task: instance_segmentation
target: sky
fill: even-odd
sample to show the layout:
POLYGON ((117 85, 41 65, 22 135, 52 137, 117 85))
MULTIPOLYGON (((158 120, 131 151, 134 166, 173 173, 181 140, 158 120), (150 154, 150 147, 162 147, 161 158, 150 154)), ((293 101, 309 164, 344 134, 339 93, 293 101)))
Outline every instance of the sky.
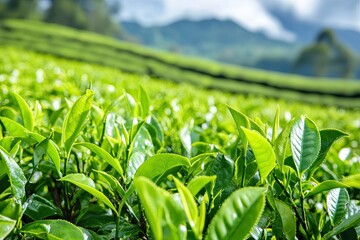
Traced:
POLYGON ((202 20, 206 18, 229 19, 234 21, 248 30, 262 32, 269 37, 289 41, 295 40, 296 36, 281 25, 281 22, 272 15, 271 10, 274 9, 289 12, 299 19, 305 21, 312 22, 360 31, 360 0, 122 0, 122 11, 120 16, 121 20, 136 21, 145 26, 159 26, 168 24, 180 19, 202 20))

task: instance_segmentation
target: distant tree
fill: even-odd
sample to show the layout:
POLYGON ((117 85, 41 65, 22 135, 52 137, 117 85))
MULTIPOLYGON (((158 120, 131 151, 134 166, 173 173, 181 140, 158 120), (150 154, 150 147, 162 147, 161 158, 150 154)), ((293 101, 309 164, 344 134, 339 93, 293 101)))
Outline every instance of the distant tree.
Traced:
POLYGON ((295 69, 295 72, 307 75, 326 77, 324 76, 332 77, 336 77, 349 78, 353 76, 355 71, 355 59, 352 55, 351 51, 348 48, 337 41, 335 33, 329 29, 324 29, 317 35, 315 43, 303 49, 296 60, 294 65, 295 69))
POLYGON ((41 19, 42 17, 41 13, 39 10, 38 5, 38 1, 36 0, 1 0, 0 3, 0 19, 12 18, 33 19, 41 19))
MULTIPOLYGON (((113 21, 112 16, 114 13, 114 9, 110 9, 108 5, 106 0, 51 0, 51 4, 49 9, 47 11, 45 21, 69 26, 74 28, 83 29, 99 33, 108 35, 117 36, 120 32, 120 28, 118 24, 113 21)), ((119 11, 120 7, 116 10, 119 11)))

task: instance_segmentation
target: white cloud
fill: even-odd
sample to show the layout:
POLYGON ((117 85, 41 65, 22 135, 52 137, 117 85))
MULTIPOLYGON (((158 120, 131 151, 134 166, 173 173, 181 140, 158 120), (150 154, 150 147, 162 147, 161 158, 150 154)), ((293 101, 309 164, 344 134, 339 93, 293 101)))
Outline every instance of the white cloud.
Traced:
POLYGON ((198 20, 206 18, 231 19, 250 31, 260 31, 272 38, 286 40, 293 40, 295 36, 283 28, 278 20, 271 16, 261 2, 261 0, 221 0, 164 0, 162 1, 163 7, 162 11, 157 10, 151 6, 151 2, 159 2, 159 0, 153 0, 149 1, 143 0, 125 0, 123 5, 125 13, 122 17, 127 20, 131 19, 135 19, 144 25, 164 25, 183 18, 198 20))

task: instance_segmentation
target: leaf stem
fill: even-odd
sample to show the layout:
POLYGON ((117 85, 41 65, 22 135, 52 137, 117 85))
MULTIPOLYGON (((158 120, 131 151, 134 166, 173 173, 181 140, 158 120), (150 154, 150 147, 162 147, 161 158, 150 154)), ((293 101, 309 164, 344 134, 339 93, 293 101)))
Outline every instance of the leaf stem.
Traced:
POLYGON ((273 171, 273 176, 275 180, 282 189, 284 192, 286 196, 290 201, 292 205, 293 210, 295 213, 296 217, 300 222, 301 225, 306 232, 307 226, 306 221, 305 223, 303 219, 297 210, 297 206, 295 202, 293 200, 291 196, 288 192, 284 186, 276 176, 274 172, 273 171))

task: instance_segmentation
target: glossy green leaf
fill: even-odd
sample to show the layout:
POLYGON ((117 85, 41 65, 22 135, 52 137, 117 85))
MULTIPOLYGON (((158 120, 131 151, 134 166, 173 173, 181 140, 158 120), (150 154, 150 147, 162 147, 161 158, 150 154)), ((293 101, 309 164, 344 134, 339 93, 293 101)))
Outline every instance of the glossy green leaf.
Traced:
POLYGON ((191 179, 187 186, 187 188, 191 191, 192 195, 196 196, 198 192, 207 185, 210 184, 213 186, 211 188, 213 189, 215 184, 216 178, 216 176, 198 176, 192 179, 191 179))
POLYGON ((323 182, 322 182, 311 190, 306 196, 306 197, 310 197, 319 193, 336 188, 347 188, 351 186, 345 184, 338 181, 332 180, 328 180, 323 182))
POLYGON ((81 143, 74 144, 76 145, 86 147, 98 156, 104 160, 110 165, 122 176, 123 174, 123 170, 118 160, 112 157, 107 151, 92 143, 85 142, 81 142, 81 143))
POLYGON ((320 150, 321 145, 320 140, 320 134, 315 123, 311 120, 305 117, 301 117, 298 121, 295 122, 291 130, 290 137, 290 143, 294 162, 298 172, 299 176, 311 166, 316 159, 320 150))
POLYGON ((33 131, 34 127, 34 118, 29 106, 26 102, 21 96, 14 92, 12 94, 17 102, 18 106, 19 106, 21 118, 23 123, 24 127, 31 131, 33 131))
POLYGON ((5 169, 9 178, 12 190, 12 192, 16 200, 20 202, 25 195, 25 185, 27 180, 22 170, 16 162, 5 149, 0 146, 0 155, 2 160, 0 162, 0 166, 5 169))
POLYGON ((27 200, 27 207, 25 213, 28 216, 34 220, 40 220, 46 218, 50 216, 59 215, 57 216, 62 216, 62 213, 60 209, 51 202, 43 197, 42 197, 38 195, 34 194, 27 200))
POLYGON ((108 239, 99 235, 93 231, 80 227, 78 227, 86 237, 83 238, 86 240, 105 240, 108 239))
POLYGON ((76 239, 77 240, 86 240, 86 239, 81 230, 70 222, 63 220, 38 220, 40 221, 35 221, 25 225, 20 231, 24 233, 40 239, 53 239, 72 240, 76 239))
POLYGON ((347 190, 344 188, 336 188, 331 190, 330 190, 328 194, 326 204, 327 202, 327 210, 331 221, 333 225, 336 225, 343 219, 347 212, 350 199, 347 190))
POLYGON ((344 219, 336 226, 329 232, 323 236, 322 240, 326 240, 330 239, 334 236, 343 232, 352 227, 356 226, 360 224, 360 214, 355 214, 346 219, 344 219))
POLYGON ((334 129, 326 129, 320 131, 321 145, 321 147, 318 155, 316 159, 311 165, 309 169, 309 171, 315 171, 317 168, 324 160, 330 148, 334 142, 341 138, 345 136, 347 136, 347 134, 341 131, 334 129))
POLYGON ((215 239, 230 240, 235 239, 239 240, 246 239, 255 225, 259 220, 265 206, 265 188, 260 188, 249 187, 237 190, 231 194, 229 198, 226 199, 212 220, 207 230, 206 240, 215 239))
POLYGON ((109 207, 117 214, 117 211, 114 206, 108 198, 101 192, 96 189, 94 181, 90 178, 80 173, 76 173, 78 174, 69 174, 64 177, 61 178, 60 181, 67 181, 72 183, 77 186, 96 197, 99 200, 109 207))
POLYGON ((254 131, 243 128, 243 130, 249 142, 254 153, 257 164, 259 169, 261 180, 264 181, 272 170, 274 169, 276 163, 276 159, 275 154, 269 142, 260 134, 256 131, 254 131))
POLYGON ((133 139, 131 146, 129 150, 130 157, 128 163, 126 174, 128 180, 133 179, 134 175, 140 166, 150 157, 154 154, 154 146, 150 135, 145 127, 142 127, 142 123, 140 127, 141 128, 137 131, 137 133, 133 139))
POLYGON ((142 176, 146 177, 150 179, 154 179, 159 176, 165 173, 169 170, 176 167, 182 166, 187 168, 190 167, 190 163, 189 159, 180 155, 172 154, 158 154, 151 157, 144 162, 137 170, 135 174, 135 177, 142 176))
POLYGON ((0 214, 0 239, 2 240, 6 238, 6 236, 10 234, 15 227, 16 224, 16 220, 14 220, 0 214))
POLYGON ((240 138, 244 146, 244 154, 246 153, 248 144, 248 141, 243 131, 243 128, 250 128, 250 122, 248 117, 242 113, 228 106, 228 108, 235 122, 237 129, 238 129, 240 138))
POLYGON ((87 90, 85 95, 79 98, 73 105, 68 112, 63 123, 61 140, 67 154, 69 154, 71 148, 73 144, 82 130, 84 124, 87 116, 91 108, 92 101, 94 93, 90 90, 87 90))
POLYGON ((189 189, 184 185, 177 179, 173 177, 173 181, 174 180, 184 208, 185 213, 189 222, 190 226, 194 233, 197 239, 201 239, 204 225, 201 224, 206 220, 204 219, 200 219, 199 212, 194 197, 189 189))
POLYGON ((290 206, 289 206, 283 202, 275 198, 275 202, 276 208, 279 213, 282 223, 282 231, 286 238, 286 239, 291 240, 295 239, 296 231, 296 223, 295 216, 290 206))
POLYGON ((139 176, 134 178, 135 187, 143 207, 145 211, 146 216, 155 239, 186 239, 186 225, 183 213, 179 207, 174 201, 170 193, 159 187, 147 178, 139 176))
POLYGON ((360 189, 360 173, 356 174, 354 174, 346 177, 341 180, 341 182, 354 188, 356 188, 360 189))

